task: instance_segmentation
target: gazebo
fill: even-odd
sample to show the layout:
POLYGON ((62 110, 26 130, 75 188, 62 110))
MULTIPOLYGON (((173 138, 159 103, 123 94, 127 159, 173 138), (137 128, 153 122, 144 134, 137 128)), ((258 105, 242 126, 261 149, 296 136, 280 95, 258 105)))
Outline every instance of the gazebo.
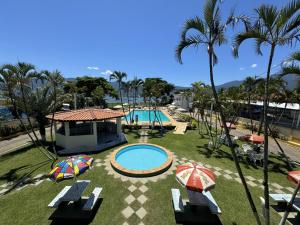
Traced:
MULTIPOLYGON (((54 124, 56 140, 56 145, 62 147, 63 149, 59 151, 59 154, 74 154, 88 152, 95 152, 127 142, 125 135, 122 133, 121 124, 121 119, 124 115, 123 113, 114 111, 107 109, 89 108, 87 109, 70 110, 68 111, 56 112, 53 119, 54 120, 54 124)), ((51 120, 53 115, 48 115, 47 118, 51 120)))

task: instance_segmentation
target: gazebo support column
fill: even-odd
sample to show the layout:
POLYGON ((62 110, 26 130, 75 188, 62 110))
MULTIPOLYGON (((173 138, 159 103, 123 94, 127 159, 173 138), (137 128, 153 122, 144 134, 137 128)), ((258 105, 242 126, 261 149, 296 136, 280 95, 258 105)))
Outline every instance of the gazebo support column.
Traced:
POLYGON ((98 144, 98 140, 97 135, 98 137, 97 132, 97 122, 95 121, 92 122, 93 126, 92 124, 93 128, 93 134, 94 138, 95 146, 98 144))
POLYGON ((119 117, 116 119, 117 127, 117 133, 118 137, 122 132, 121 123, 121 117, 119 117))
POLYGON ((65 130, 65 136, 68 137, 70 136, 70 131, 69 122, 65 122, 64 124, 65 130))

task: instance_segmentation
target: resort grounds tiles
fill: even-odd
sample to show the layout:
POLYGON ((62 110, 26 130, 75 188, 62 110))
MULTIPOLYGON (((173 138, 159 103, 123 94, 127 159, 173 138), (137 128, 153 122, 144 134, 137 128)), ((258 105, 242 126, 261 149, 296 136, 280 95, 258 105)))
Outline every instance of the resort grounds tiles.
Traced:
POLYGON ((276 183, 271 183, 272 186, 278 189, 282 189, 283 187, 280 185, 276 183))
POLYGON ((149 199, 144 195, 143 194, 141 195, 137 198, 137 201, 141 203, 142 204, 143 204, 149 199))
POLYGON ((128 204, 130 204, 135 201, 135 197, 131 194, 125 198, 125 202, 128 204))
POLYGON ((129 187, 128 186, 128 190, 131 192, 133 192, 138 188, 136 186, 132 185, 129 187))
POLYGON ((252 181, 246 181, 248 185, 253 186, 251 187, 256 187, 258 185, 252 181))
POLYGON ((148 190, 147 186, 143 185, 139 187, 139 190, 143 193, 144 193, 148 190))
POLYGON ((229 180, 230 180, 234 179, 228 174, 225 174, 224 177, 229 180))
POLYGON ((123 216, 127 219, 134 214, 134 210, 129 206, 127 206, 122 212, 123 216))
POLYGON ((137 216, 141 219, 142 219, 146 216, 147 212, 142 206, 140 209, 139 209, 135 212, 137 216))

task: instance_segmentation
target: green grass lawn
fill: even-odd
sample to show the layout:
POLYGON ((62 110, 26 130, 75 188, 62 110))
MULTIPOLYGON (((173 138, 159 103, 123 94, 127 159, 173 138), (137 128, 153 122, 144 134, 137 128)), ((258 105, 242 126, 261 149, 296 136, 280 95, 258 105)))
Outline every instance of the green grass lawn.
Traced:
MULTIPOLYGON (((4 196, 0 197, 0 205, 1 211, 0 218, 1 224, 50 224, 49 217, 53 211, 47 207, 48 204, 65 185, 71 184, 74 180, 66 180, 59 183, 45 181, 38 186, 29 186, 19 191, 14 191, 4 196)), ((92 223, 90 224, 98 224, 108 225, 123 224, 126 220, 130 225, 139 224, 140 220, 136 215, 131 216, 127 221, 120 212, 127 206, 124 200, 130 193, 127 189, 131 184, 128 182, 123 182, 119 179, 115 179, 102 167, 95 167, 91 170, 81 175, 79 179, 90 179, 91 183, 84 194, 88 195, 95 186, 103 186, 102 198, 103 196, 103 201, 92 223)), ((219 152, 209 153, 205 150, 206 139, 200 139, 196 131, 189 131, 184 135, 176 135, 171 132, 167 133, 163 138, 154 136, 148 142, 163 146, 174 152, 179 158, 184 157, 236 172, 233 162, 230 157, 229 148, 223 147, 219 152)), ((229 181, 221 176, 217 178, 215 189, 211 191, 222 210, 221 221, 225 224, 231 224, 250 225, 255 224, 251 211, 243 190, 242 185, 234 181, 229 181)), ((148 213, 143 220, 144 225, 176 225, 171 202, 171 196, 170 189, 173 187, 181 189, 182 194, 186 197, 186 192, 176 181, 174 175, 170 175, 165 179, 154 183, 150 182, 145 185, 150 189, 144 194, 148 199, 143 206, 148 213)), ((28 174, 32 177, 39 173, 47 173, 50 169, 50 163, 45 162, 45 158, 36 148, 29 148, 29 149, 5 156, 0 158, 1 165, 0 170, 0 182, 14 181, 28 174)), ((287 180, 285 164, 276 158, 271 156, 270 173, 270 182, 276 182, 284 186, 292 186, 287 180)), ((262 167, 255 168, 244 162, 242 164, 243 172, 256 178, 262 178, 262 167)), ((261 212, 261 205, 258 197, 263 195, 262 189, 254 187, 250 187, 251 192, 255 200, 259 212, 261 212)), ((127 136, 129 143, 136 143, 138 136, 136 132, 127 132, 127 136)), ((92 155, 95 158, 104 159, 113 149, 92 155)), ((278 224, 280 217, 272 210, 272 220, 271 224, 278 224)), ((132 209, 138 209, 140 206, 136 200, 132 205, 132 209)))

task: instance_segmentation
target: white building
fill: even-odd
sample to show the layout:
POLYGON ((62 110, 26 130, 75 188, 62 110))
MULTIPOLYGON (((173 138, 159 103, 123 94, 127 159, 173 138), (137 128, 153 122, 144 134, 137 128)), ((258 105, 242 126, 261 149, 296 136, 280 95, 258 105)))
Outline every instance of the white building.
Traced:
MULTIPOLYGON (((55 113, 54 117, 55 125, 54 123, 56 140, 56 145, 64 148, 57 153, 61 154, 71 154, 100 151, 122 143, 127 142, 125 135, 122 133, 121 124, 121 118, 125 114, 108 109, 104 109, 91 108, 87 109, 84 109, 65 111, 55 113)), ((52 115, 48 115, 47 118, 52 120, 52 115)))
POLYGON ((193 98, 192 96, 185 96, 183 92, 181 92, 177 94, 174 94, 174 100, 172 104, 178 107, 178 108, 182 108, 188 110, 190 110, 188 109, 192 107, 191 106, 193 98))

